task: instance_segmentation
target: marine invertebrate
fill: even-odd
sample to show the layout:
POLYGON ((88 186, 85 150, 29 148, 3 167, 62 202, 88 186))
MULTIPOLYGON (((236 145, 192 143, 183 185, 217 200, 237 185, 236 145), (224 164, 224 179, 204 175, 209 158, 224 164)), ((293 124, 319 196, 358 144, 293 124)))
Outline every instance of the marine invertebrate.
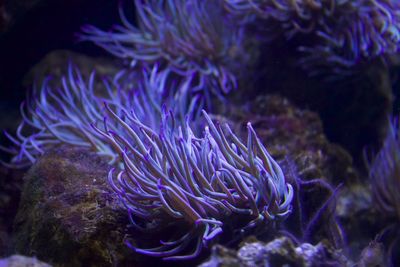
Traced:
POLYGON ((138 118, 133 110, 124 112, 123 118, 107 107, 111 119, 122 125, 127 135, 109 130, 106 122, 105 131, 93 127, 107 139, 118 152, 125 168, 115 177, 112 170, 109 175, 109 182, 127 209, 133 226, 138 230, 152 232, 171 224, 181 225, 179 232, 183 229, 188 229, 183 235, 172 233, 167 241, 162 240, 159 247, 149 248, 140 248, 127 241, 128 245, 137 252, 170 260, 194 258, 211 242, 219 235, 231 228, 240 231, 262 225, 285 218, 291 211, 293 192, 292 186, 286 182, 283 172, 261 143, 250 123, 247 125, 248 135, 247 145, 243 143, 232 132, 227 124, 223 128, 219 123, 215 124, 204 110, 203 115, 208 123, 203 137, 196 137, 187 123, 179 127, 174 126, 174 117, 165 110, 162 121, 162 126, 158 132, 144 125, 138 118), (142 133, 144 140, 138 138, 138 133, 142 133), (239 215, 240 219, 235 222, 235 215, 239 215), (190 250, 193 244, 194 250, 190 250))
POLYGON ((394 118, 389 124, 387 135, 380 150, 373 160, 367 161, 369 170, 370 182, 371 182, 373 195, 380 210, 387 216, 396 218, 400 221, 400 142, 399 118, 394 118))
POLYGON ((312 75, 319 74, 323 68, 336 74, 352 73, 349 69, 363 61, 399 51, 400 33, 400 2, 393 0, 385 0, 381 1, 371 0, 325 0, 321 1, 311 0, 290 1, 286 0, 225 0, 225 7, 232 13, 244 18, 249 23, 257 23, 266 28, 270 28, 274 32, 281 31, 288 40, 298 37, 298 49, 304 54, 298 63, 312 75), (268 20, 264 24, 256 19, 268 20))
POLYGON ((389 121, 388 122, 388 132, 380 150, 372 160, 367 158, 366 159, 373 196, 377 205, 378 210, 384 218, 393 222, 388 225, 377 235, 376 240, 385 243, 386 247, 387 257, 390 263, 390 266, 394 266, 399 259, 399 239, 400 205, 400 136, 399 117, 396 117, 389 121))
MULTIPOLYGON (((105 155, 114 158, 113 154, 110 150, 108 145, 103 143, 96 135, 91 134, 91 128, 87 126, 93 121, 102 120, 102 116, 99 107, 101 107, 101 100, 94 94, 94 71, 90 76, 88 83, 85 82, 80 72, 70 65, 68 71, 68 76, 64 76, 61 82, 63 87, 54 89, 49 86, 50 77, 45 79, 40 89, 34 87, 26 101, 22 103, 20 109, 23 119, 18 128, 15 137, 7 133, 5 133, 14 145, 12 148, 2 148, 13 155, 11 162, 11 166, 16 167, 25 167, 35 162, 36 158, 41 155, 49 148, 61 143, 87 147, 94 146, 105 155)), ((109 94, 113 94, 110 87, 105 87, 109 94)))
MULTIPOLYGON (((121 70, 111 80, 104 76, 95 90, 96 79, 94 70, 86 82, 79 70, 70 64, 68 70, 68 75, 61 78, 61 88, 49 86, 50 77, 44 81, 40 89, 34 88, 26 102, 22 103, 21 108, 22 121, 18 128, 15 137, 5 132, 5 133, 14 146, 9 148, 0 147, 14 156, 10 164, 3 163, 12 167, 25 167, 31 164, 48 149, 62 143, 78 146, 87 147, 109 158, 110 162, 114 162, 118 155, 109 145, 100 134, 93 130, 91 124, 103 121, 104 117, 103 103, 107 103, 115 113, 121 115, 122 109, 126 107, 135 107, 135 111, 140 120, 149 127, 156 129, 160 126, 160 117, 162 105, 170 105, 178 119, 191 114, 194 106, 199 105, 198 98, 194 95, 187 95, 191 77, 189 76, 180 82, 169 78, 170 70, 159 71, 156 65, 151 69, 144 68, 132 71, 121 70), (177 101, 171 91, 177 91, 180 95, 180 102, 177 101)), ((118 131, 119 125, 110 124, 108 129, 118 131)))
MULTIPOLYGON (((313 242, 312 238, 317 231, 324 231, 327 238, 336 248, 340 248, 344 247, 344 233, 336 217, 335 211, 337 194, 341 185, 340 185, 335 189, 327 182, 319 178, 304 181, 295 175, 289 174, 290 175, 288 182, 292 184, 294 188, 295 194, 293 202, 293 215, 283 225, 281 233, 291 238, 295 243, 299 244, 308 242, 309 243, 313 242), (318 191, 319 193, 318 199, 321 204, 315 206, 306 201, 314 197, 312 192, 318 191)), ((293 171, 291 168, 289 172, 293 171)))
POLYGON ((259 26, 263 28, 268 27, 277 27, 279 22, 280 29, 287 39, 290 39, 297 34, 302 33, 311 33, 318 25, 318 20, 328 15, 329 16, 335 6, 335 0, 321 1, 315 1, 301 0, 297 1, 283 0, 224 0, 224 4, 229 13, 230 13, 242 20, 242 23, 262 23, 259 26), (268 25, 263 23, 259 20, 268 20, 268 25))
POLYGON ((141 63, 162 63, 181 75, 196 74, 196 81, 192 84, 193 90, 202 89, 220 94, 221 90, 225 93, 236 87, 236 79, 232 72, 232 66, 240 66, 239 57, 246 52, 241 49, 243 40, 243 29, 231 23, 224 16, 224 10, 219 0, 194 1, 190 0, 134 0, 138 25, 134 26, 126 17, 121 4, 119 10, 122 25, 114 26, 111 31, 104 31, 89 25, 82 27, 83 34, 80 35, 80 39, 92 41, 117 57, 129 59, 132 66, 141 63))

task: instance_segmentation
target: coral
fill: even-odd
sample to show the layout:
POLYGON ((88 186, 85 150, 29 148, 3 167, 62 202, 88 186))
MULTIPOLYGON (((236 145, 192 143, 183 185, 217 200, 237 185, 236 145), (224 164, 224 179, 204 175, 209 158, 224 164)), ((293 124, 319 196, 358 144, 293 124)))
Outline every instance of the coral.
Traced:
POLYGON ((133 110, 129 115, 126 111, 123 119, 107 107, 112 118, 123 126, 128 135, 119 132, 98 130, 120 154, 125 168, 115 178, 112 170, 109 175, 109 182, 128 210, 133 226, 138 230, 149 232, 158 228, 162 228, 172 223, 176 225, 182 224, 188 228, 188 232, 178 237, 173 234, 168 241, 160 241, 161 246, 153 248, 140 248, 127 241, 128 245, 137 252, 166 259, 187 259, 195 257, 219 235, 231 228, 240 232, 284 218, 290 213, 293 194, 292 186, 286 182, 283 172, 261 143, 250 123, 247 125, 248 135, 247 145, 243 144, 232 132, 227 124, 222 128, 220 124, 214 124, 207 114, 203 111, 207 124, 203 138, 196 137, 188 124, 181 127, 174 127, 174 118, 165 111, 161 130, 157 132, 140 122, 133 110), (240 220, 245 224, 235 225, 234 215, 241 215, 240 220), (194 251, 188 252, 190 245, 194 245, 194 251), (141 140, 138 136, 139 131, 145 138, 141 140), (127 135, 131 141, 127 141, 127 135))
POLYGON ((213 91, 220 95, 220 90, 225 93, 236 87, 236 78, 232 73, 232 66, 241 66, 239 57, 247 53, 242 49, 243 37, 243 29, 230 22, 224 16, 224 10, 219 0, 196 1, 178 0, 169 1, 165 0, 153 0, 147 1, 135 0, 136 15, 138 22, 138 26, 134 26, 126 17, 121 4, 119 9, 122 26, 116 26, 110 31, 104 31, 89 25, 82 27, 83 34, 80 35, 80 39, 92 41, 117 57, 131 59, 131 65, 146 63, 162 62, 172 68, 175 72, 183 75, 196 74, 196 85, 192 86, 192 90, 205 89, 213 91))
MULTIPOLYGON (((103 136, 94 131, 90 125, 103 121, 104 117, 103 110, 104 103, 110 105, 116 114, 120 114, 123 107, 135 107, 135 111, 140 120, 149 127, 156 129, 160 126, 159 116, 163 104, 168 104, 172 107, 176 117, 181 118, 192 113, 193 107, 198 103, 198 99, 195 95, 186 96, 191 79, 190 75, 180 83, 170 80, 170 70, 159 71, 157 65, 152 68, 132 71, 123 70, 116 74, 112 80, 105 77, 101 81, 99 88, 95 88, 95 72, 91 73, 87 83, 83 77, 81 72, 70 63, 68 70, 68 75, 62 78, 62 88, 50 87, 49 82, 50 78, 46 79, 39 90, 35 87, 26 101, 21 106, 21 113, 23 120, 19 126, 15 137, 5 132, 6 135, 13 144, 11 148, 0 147, 14 156, 10 164, 6 163, 6 165, 13 167, 25 167, 30 165, 48 149, 62 143, 90 148, 102 155, 108 157, 111 163, 116 160, 117 154, 105 141, 103 136), (180 102, 176 104, 174 95, 171 95, 172 88, 180 93, 180 102)), ((118 126, 109 124, 110 130, 118 131, 118 126)))
POLYGON ((303 54, 298 63, 312 76, 320 73, 322 68, 333 74, 343 75, 347 73, 352 73, 351 68, 363 61, 399 51, 400 33, 400 3, 395 0, 385 0, 381 1, 373 0, 325 0, 321 1, 311 0, 290 1, 286 0, 225 0, 226 8, 233 14, 242 18, 247 23, 261 24, 260 27, 269 29, 272 33, 281 31, 288 40, 301 36, 298 48, 303 54), (267 21, 260 23, 259 19, 267 21))

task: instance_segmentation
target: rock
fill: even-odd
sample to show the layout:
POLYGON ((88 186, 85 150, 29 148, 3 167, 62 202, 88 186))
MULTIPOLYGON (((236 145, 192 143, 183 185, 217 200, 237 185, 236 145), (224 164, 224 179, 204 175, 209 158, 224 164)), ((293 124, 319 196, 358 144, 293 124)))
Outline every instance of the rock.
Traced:
POLYGON ((359 183, 355 183, 346 187, 348 188, 343 189, 338 197, 336 212, 339 217, 346 218, 354 218, 364 211, 371 210, 373 207, 371 191, 368 185, 359 183))
POLYGON ((220 245, 215 245, 212 249, 210 258, 206 261, 200 264, 199 267, 240 267, 242 266, 240 261, 237 257, 236 252, 233 250, 220 245))
POLYGON ((362 267, 369 267, 384 266, 388 266, 387 261, 385 257, 385 250, 383 244, 378 242, 373 241, 362 251, 360 259, 357 266, 362 267))
POLYGON ((230 250, 220 246, 214 249, 210 258, 199 267, 206 267, 239 266, 248 267, 261 267, 286 266, 297 267, 328 266, 351 266, 351 262, 347 260, 341 252, 333 249, 322 242, 314 246, 308 243, 304 243, 297 246, 287 237, 279 237, 268 243, 253 240, 250 242, 246 242, 240 247, 238 251, 230 250))
POLYGON ((345 180, 350 181, 357 179, 357 174, 353 168, 351 155, 341 147, 330 142, 325 136, 321 120, 317 113, 299 108, 294 105, 287 99, 278 95, 261 95, 239 107, 235 106, 230 107, 225 114, 230 123, 234 125, 235 132, 241 132, 245 141, 247 137, 245 123, 250 122, 268 150, 275 158, 281 161, 287 159, 296 163, 298 173, 301 178, 308 179, 323 178, 330 182, 336 184, 345 180))
POLYGON ((35 258, 28 257, 20 255, 14 255, 7 258, 1 259, 0 260, 0 267, 50 267, 52 266, 48 264, 40 261, 35 258))
POLYGON ((108 163, 95 154, 84 150, 65 146, 61 146, 47 153, 34 164, 26 175, 19 210, 15 220, 15 229, 14 238, 16 251, 25 255, 34 255, 55 265, 72 266, 108 266, 112 265, 125 266, 129 260, 131 266, 135 266, 135 261, 132 261, 132 253, 123 243, 128 217, 125 210, 121 209, 117 200, 107 184, 106 179, 109 168, 108 163))
POLYGON ((239 107, 233 106, 222 116, 216 116, 221 120, 226 120, 232 125, 236 133, 241 133, 242 140, 247 140, 246 122, 251 122, 259 137, 270 153, 280 164, 286 176, 291 182, 299 184, 303 181, 313 181, 311 185, 298 189, 300 202, 295 200, 293 213, 285 223, 289 230, 304 242, 317 243, 326 237, 338 246, 343 245, 343 237, 340 228, 337 224, 333 211, 335 202, 334 198, 335 190, 342 183, 346 184, 358 180, 358 175, 353 166, 352 158, 347 151, 335 144, 329 142, 324 133, 321 121, 317 113, 299 108, 286 99, 278 95, 263 95, 239 107), (312 225, 305 226, 312 221, 312 225))
POLYGON ((320 116, 324 126, 324 131, 330 140, 343 146, 353 157, 357 167, 363 167, 362 153, 366 146, 376 147, 384 137, 384 129, 387 123, 387 117, 391 115, 394 107, 398 107, 399 102, 393 95, 392 90, 399 92, 398 86, 393 88, 393 76, 398 76, 399 70, 395 62, 388 62, 381 58, 361 63, 353 71, 353 75, 339 75, 333 79, 324 79, 324 75, 320 76, 311 76, 302 69, 298 62, 300 55, 292 50, 286 40, 281 41, 277 40, 270 49, 265 48, 260 58, 260 66, 256 88, 253 93, 249 87, 238 89, 239 101, 255 98, 261 94, 278 94, 285 97, 302 109, 309 109, 317 112, 320 116), (395 100, 397 105, 392 105, 395 100))
POLYGON ((342 189, 337 199, 336 211, 337 217, 341 222, 346 236, 348 253, 350 258, 357 260, 360 256, 364 247, 368 246, 368 244, 376 244, 372 242, 386 226, 392 224, 380 214, 379 211, 373 201, 369 185, 364 183, 353 183, 342 189))

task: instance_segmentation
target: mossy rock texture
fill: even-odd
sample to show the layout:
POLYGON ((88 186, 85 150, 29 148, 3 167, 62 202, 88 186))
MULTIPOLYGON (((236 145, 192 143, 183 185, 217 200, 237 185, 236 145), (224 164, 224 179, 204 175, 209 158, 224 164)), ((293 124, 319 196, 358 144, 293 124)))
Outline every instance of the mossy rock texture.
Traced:
POLYGON ((32 255, 58 266, 109 266, 113 265, 124 266, 128 260, 131 267, 135 265, 130 257, 133 253, 125 247, 123 240, 128 218, 126 212, 119 208, 117 200, 107 185, 106 179, 109 168, 108 163, 95 154, 84 150, 63 146, 47 153, 34 164, 26 175, 19 210, 15 220, 14 231, 15 248, 18 252, 25 255, 32 255))
POLYGON ((307 179, 323 178, 335 185, 341 182, 347 183, 358 179, 357 174, 353 166, 353 160, 350 154, 340 146, 331 142, 325 135, 321 119, 318 114, 306 109, 299 108, 286 98, 277 94, 261 95, 248 102, 243 104, 240 107, 236 106, 229 107, 225 112, 230 124, 234 127, 234 132, 241 133, 241 137, 246 141, 247 135, 245 124, 251 122, 259 137, 268 150, 274 158, 281 162, 286 160, 294 162, 296 167, 296 173, 303 179, 307 179))

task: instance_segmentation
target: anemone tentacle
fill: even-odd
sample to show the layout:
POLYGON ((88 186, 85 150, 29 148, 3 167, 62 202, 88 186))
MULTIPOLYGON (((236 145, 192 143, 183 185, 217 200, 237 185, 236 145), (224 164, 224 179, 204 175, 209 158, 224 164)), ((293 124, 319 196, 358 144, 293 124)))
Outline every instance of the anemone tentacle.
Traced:
POLYGON ((372 160, 367 160, 367 164, 369 169, 369 174, 373 195, 379 207, 383 213, 391 217, 396 217, 400 221, 400 138, 399 118, 395 118, 390 121, 386 138, 384 141, 380 150, 372 160))
POLYGON ((90 25, 82 27, 82 34, 78 37, 82 40, 92 41, 112 54, 118 57, 131 60, 130 66, 134 66, 138 64, 161 62, 182 76, 191 75, 197 76, 192 86, 205 91, 212 91, 218 95, 228 92, 236 87, 236 79, 232 72, 232 65, 239 66, 237 59, 246 52, 242 49, 244 39, 242 27, 230 22, 228 17, 224 16, 225 12, 220 0, 206 0, 202 1, 192 0, 134 0, 138 25, 134 25, 127 19, 121 3, 119 9, 122 25, 115 26, 109 31, 104 31, 90 25))
MULTIPOLYGON (((29 166, 48 149, 62 143, 74 146, 86 147, 108 158, 113 163, 119 155, 106 141, 105 137, 91 127, 91 124, 97 124, 104 120, 104 102, 119 116, 123 116, 124 107, 135 107, 135 116, 148 128, 156 129, 160 128, 160 119, 163 105, 168 105, 172 107, 179 124, 186 116, 190 116, 195 121, 198 114, 194 113, 194 107, 203 105, 196 95, 189 95, 188 85, 193 77, 189 76, 182 80, 178 81, 172 76, 170 70, 160 70, 156 64, 152 69, 143 68, 139 70, 123 70, 117 73, 112 79, 103 76, 97 87, 96 73, 92 72, 86 82, 79 69, 70 64, 68 68, 68 75, 61 77, 61 87, 49 86, 50 78, 45 79, 40 88, 34 87, 28 96, 26 101, 21 104, 21 114, 23 119, 14 136, 6 132, 5 134, 12 144, 12 147, 0 147, 0 148, 13 156, 10 163, 3 163, 8 166, 20 168, 29 166), (180 91, 180 102, 176 101, 175 91, 180 91)), ((107 124, 108 131, 119 132, 120 124, 107 124)))
POLYGON ((241 142, 233 133, 223 129, 219 123, 215 124, 204 110, 203 114, 207 125, 201 138, 194 135, 188 123, 173 128, 173 114, 164 109, 161 130, 144 129, 141 122, 136 117, 133 110, 124 112, 134 115, 121 118, 106 105, 109 115, 109 120, 124 124, 124 132, 103 131, 97 128, 119 152, 124 168, 116 177, 110 171, 109 182, 127 209, 137 229, 143 229, 151 222, 157 222, 161 226, 169 221, 174 220, 187 226, 189 232, 185 234, 185 238, 172 239, 166 242, 160 241, 161 246, 153 248, 141 248, 129 245, 137 252, 166 259, 186 259, 194 257, 205 247, 227 229, 233 215, 240 214, 247 220, 245 224, 233 226, 237 229, 249 229, 266 224, 271 221, 285 218, 291 211, 291 203, 293 196, 293 187, 285 181, 283 172, 261 143, 251 125, 247 124, 248 134, 248 146, 241 143, 233 150, 233 142, 241 142), (136 135, 145 131, 144 140, 139 140, 136 135), (196 244, 194 252, 188 253, 190 244, 196 244), (131 142, 127 142, 121 135, 127 136, 131 142))
POLYGON ((400 47, 400 2, 396 0, 324 0, 320 1, 314 0, 224 0, 225 6, 228 12, 248 23, 252 23, 268 31, 268 35, 275 36, 271 33, 283 33, 287 40, 295 39, 296 37, 301 36, 298 48, 302 55, 298 63, 303 68, 311 75, 319 75, 322 69, 334 75, 345 75, 353 73, 353 67, 363 61, 370 60, 377 57, 398 52, 400 47))

